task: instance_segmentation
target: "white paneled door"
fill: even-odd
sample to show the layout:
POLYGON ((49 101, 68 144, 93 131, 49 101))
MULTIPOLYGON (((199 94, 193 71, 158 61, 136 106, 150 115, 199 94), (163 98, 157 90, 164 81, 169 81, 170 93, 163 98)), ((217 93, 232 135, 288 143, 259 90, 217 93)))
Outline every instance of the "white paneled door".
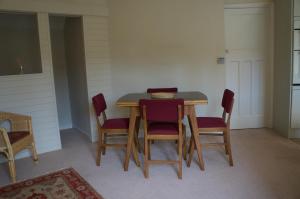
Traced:
POLYGON ((245 128, 256 128, 271 126, 272 94, 272 75, 271 64, 272 33, 271 29, 272 24, 270 8, 266 7, 258 8, 253 8, 225 8, 225 25, 226 59, 226 87, 233 90, 235 93, 235 103, 231 123, 232 128, 238 129, 245 128))

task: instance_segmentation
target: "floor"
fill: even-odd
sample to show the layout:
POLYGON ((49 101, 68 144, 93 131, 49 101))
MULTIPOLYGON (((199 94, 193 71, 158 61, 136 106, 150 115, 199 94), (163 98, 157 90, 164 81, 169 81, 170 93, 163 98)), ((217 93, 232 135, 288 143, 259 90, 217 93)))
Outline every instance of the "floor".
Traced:
MULTIPOLYGON (((196 153, 190 168, 183 166, 183 180, 178 180, 176 173, 176 168, 169 165, 154 166, 150 166, 150 178, 145 180, 141 168, 136 167, 133 161, 130 162, 128 173, 123 171, 122 164, 124 154, 124 150, 108 150, 106 155, 102 158, 101 167, 95 166, 95 153, 96 145, 90 143, 85 136, 75 131, 62 133, 63 150, 43 154, 39 156, 40 159, 38 164, 34 164, 30 157, 16 161, 18 180, 21 180, 30 178, 63 168, 70 167, 74 168, 106 199, 151 199, 155 198, 192 199, 198 198, 205 199, 300 199, 300 146, 294 142, 278 136, 268 129, 254 129, 250 130, 236 130, 232 132, 233 155, 235 166, 230 167, 221 149, 204 149, 205 171, 200 171, 196 163, 196 153)), ((164 143, 156 142, 152 148, 152 158, 159 157, 172 157, 176 155, 174 143, 164 143)), ((4 185, 9 183, 9 179, 6 164, 0 164, 0 186, 4 185)))
POLYGON ((300 139, 294 139, 291 141, 293 141, 298 144, 300 145, 300 139))

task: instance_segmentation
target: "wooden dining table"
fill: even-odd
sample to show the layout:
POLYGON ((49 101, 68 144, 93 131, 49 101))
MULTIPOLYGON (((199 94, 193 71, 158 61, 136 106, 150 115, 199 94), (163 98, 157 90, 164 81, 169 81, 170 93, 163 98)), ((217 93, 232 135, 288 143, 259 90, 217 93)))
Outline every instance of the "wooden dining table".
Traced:
MULTIPOLYGON (((198 91, 191 91, 189 92, 179 92, 175 94, 175 98, 184 100, 184 113, 188 118, 189 123, 192 132, 191 139, 194 139, 195 144, 198 156, 200 170, 204 170, 204 163, 202 155, 202 147, 200 143, 198 131, 198 126, 197 122, 195 106, 202 104, 207 104, 208 100, 206 95, 198 91)), ((135 146, 133 143, 137 117, 140 115, 139 104, 139 99, 152 99, 151 94, 145 93, 129 93, 119 98, 115 104, 120 107, 130 108, 130 119, 128 137, 126 152, 124 163, 124 171, 128 171, 130 156, 132 151, 136 151, 135 146)))

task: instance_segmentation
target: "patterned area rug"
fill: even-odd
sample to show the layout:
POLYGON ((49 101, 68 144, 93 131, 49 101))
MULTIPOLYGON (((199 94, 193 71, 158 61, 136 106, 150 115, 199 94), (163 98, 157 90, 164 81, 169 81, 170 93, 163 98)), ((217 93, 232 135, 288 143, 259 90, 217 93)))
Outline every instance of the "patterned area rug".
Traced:
POLYGON ((3 187, 0 188, 0 199, 104 199, 72 168, 66 169, 35 178, 3 187))

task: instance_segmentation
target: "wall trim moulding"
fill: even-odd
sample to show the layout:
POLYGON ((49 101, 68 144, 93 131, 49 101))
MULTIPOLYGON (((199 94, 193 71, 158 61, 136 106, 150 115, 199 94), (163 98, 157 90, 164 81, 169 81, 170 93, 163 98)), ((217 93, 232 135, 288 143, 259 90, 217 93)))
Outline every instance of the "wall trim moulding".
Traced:
POLYGON ((258 8, 269 7, 273 6, 273 2, 260 2, 256 3, 246 3, 230 4, 225 4, 224 7, 226 9, 233 9, 248 8, 258 8))
POLYGON ((26 3, 21 0, 1 0, 0 7, 0 11, 4 11, 27 12, 37 12, 44 13, 59 14, 78 15, 101 16, 108 16, 108 9, 106 5, 104 4, 90 4, 90 5, 83 2, 78 2, 71 4, 66 1, 38 0, 40 1, 32 0, 27 0, 26 3))

